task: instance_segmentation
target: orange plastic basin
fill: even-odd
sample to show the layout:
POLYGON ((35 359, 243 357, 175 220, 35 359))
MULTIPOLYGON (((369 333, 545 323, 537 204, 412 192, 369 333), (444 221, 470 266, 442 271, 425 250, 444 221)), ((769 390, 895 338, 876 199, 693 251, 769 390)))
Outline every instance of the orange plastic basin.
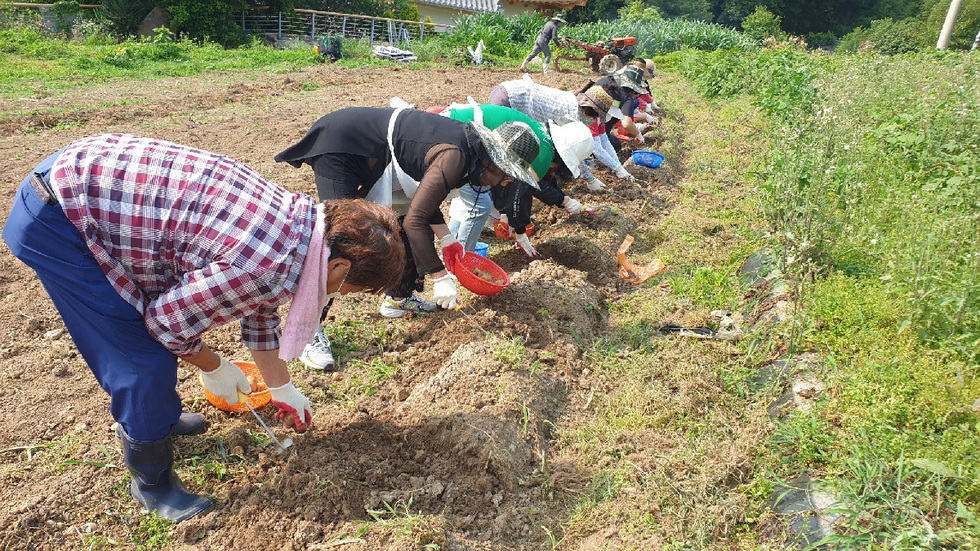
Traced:
MULTIPOLYGON (((238 367, 248 376, 254 377, 256 384, 256 390, 247 396, 248 402, 254 409, 258 409, 268 404, 271 400, 271 393, 264 381, 259 370, 253 362, 233 361, 232 363, 238 367)), ((204 388, 202 384, 205 396, 210 403, 219 409, 225 411, 238 413, 248 411, 248 407, 243 403, 230 404, 224 399, 214 395, 204 388)))

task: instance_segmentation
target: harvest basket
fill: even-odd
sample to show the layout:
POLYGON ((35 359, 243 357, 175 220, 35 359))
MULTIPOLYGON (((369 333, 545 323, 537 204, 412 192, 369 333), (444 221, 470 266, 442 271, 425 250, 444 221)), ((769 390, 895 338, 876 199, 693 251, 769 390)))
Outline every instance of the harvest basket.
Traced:
MULTIPOLYGON (((240 369, 248 376, 254 377, 256 384, 256 390, 248 395, 248 403, 256 410, 268 404, 271 400, 271 394, 261 375, 256 365, 251 362, 235 361, 231 362, 240 369)), ((226 400, 210 393, 202 384, 206 398, 214 406, 224 411, 239 413, 248 411, 248 407, 244 403, 228 404, 226 400)))
POLYGON ((455 274, 460 283, 467 289, 474 293, 485 296, 491 296, 497 294, 510 283, 507 273, 494 262, 473 252, 466 252, 463 258, 457 262, 455 274), (496 280, 503 280, 503 284, 499 285, 481 278, 472 272, 476 268, 490 274, 496 280))

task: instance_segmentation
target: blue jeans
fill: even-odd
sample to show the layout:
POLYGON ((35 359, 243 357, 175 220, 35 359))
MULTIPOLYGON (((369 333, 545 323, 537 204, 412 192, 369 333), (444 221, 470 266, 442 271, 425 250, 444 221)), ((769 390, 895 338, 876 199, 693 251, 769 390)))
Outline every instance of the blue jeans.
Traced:
POLYGON ((493 208, 489 185, 474 189, 473 186, 467 184, 459 189, 459 197, 462 201, 466 209, 465 215, 461 219, 451 218, 448 226, 450 231, 463 246, 465 251, 474 252, 482 230, 493 208))

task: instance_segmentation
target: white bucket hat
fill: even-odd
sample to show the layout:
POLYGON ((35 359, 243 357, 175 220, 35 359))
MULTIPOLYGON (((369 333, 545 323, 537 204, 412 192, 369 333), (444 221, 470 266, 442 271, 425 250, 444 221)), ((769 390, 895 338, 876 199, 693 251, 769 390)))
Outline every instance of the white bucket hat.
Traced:
POLYGON ((492 130, 474 120, 471 124, 483 141, 495 165, 511 178, 530 185, 536 189, 540 189, 536 178, 529 169, 531 165, 538 155, 540 150, 539 140, 529 125, 520 121, 508 121, 492 130))
POLYGON ((580 176, 580 164, 594 152, 594 140, 588 127, 582 122, 563 117, 557 121, 549 120, 548 127, 556 152, 575 178, 580 176))

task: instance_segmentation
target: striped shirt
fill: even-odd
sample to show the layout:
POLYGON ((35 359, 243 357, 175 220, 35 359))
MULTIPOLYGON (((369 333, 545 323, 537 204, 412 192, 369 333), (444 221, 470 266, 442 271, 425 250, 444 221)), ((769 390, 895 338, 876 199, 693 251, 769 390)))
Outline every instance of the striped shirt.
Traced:
POLYGON ((196 355, 202 348, 201 336, 205 331, 240 318, 243 343, 254 351, 278 349, 280 332, 278 308, 294 296, 316 218, 314 198, 282 189, 243 164, 228 157, 164 141, 121 134, 107 134, 81 139, 66 147, 51 169, 51 183, 65 214, 82 235, 113 289, 143 315, 147 329, 159 342, 179 356, 196 355))

